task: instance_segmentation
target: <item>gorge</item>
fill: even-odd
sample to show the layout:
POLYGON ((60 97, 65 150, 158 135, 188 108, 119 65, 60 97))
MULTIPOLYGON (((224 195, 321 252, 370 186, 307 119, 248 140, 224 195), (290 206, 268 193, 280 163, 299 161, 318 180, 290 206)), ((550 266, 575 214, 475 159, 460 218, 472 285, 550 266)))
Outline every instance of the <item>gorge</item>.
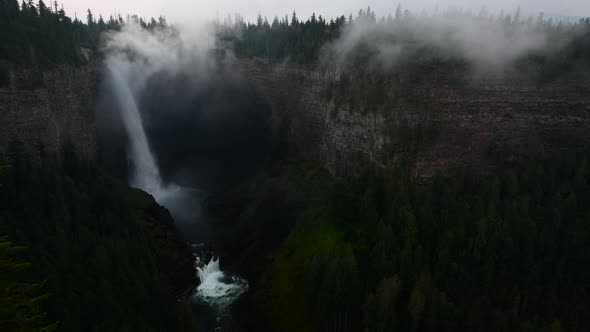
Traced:
MULTIPOLYGON (((143 190, 152 195, 158 203, 169 209, 176 221, 180 223, 197 224, 203 222, 201 210, 202 198, 203 193, 198 190, 180 186, 174 183, 164 184, 150 147, 144 127, 142 117, 136 101, 137 95, 142 95, 143 91, 139 90, 136 85, 135 94, 131 88, 131 80, 138 77, 129 72, 133 67, 133 63, 122 63, 122 59, 113 56, 106 60, 105 68, 109 90, 114 94, 114 98, 118 103, 114 108, 120 113, 129 141, 129 155, 132 168, 130 180, 130 186, 143 190)), ((209 262, 203 261, 204 257, 200 257, 199 253, 195 253, 195 267, 200 283, 189 297, 194 301, 202 301, 215 308, 216 312, 220 313, 247 289, 247 282, 243 279, 236 276, 226 276, 220 269, 219 258, 211 257, 209 262)), ((182 232, 183 237, 188 241, 198 241, 186 232, 182 232)), ((194 247, 201 243, 192 243, 194 247)))
MULTIPOLYGON (((590 21, 559 27, 540 21, 539 26, 512 18, 450 13, 452 19, 406 15, 378 21, 369 8, 351 22, 345 16, 329 23, 322 18, 276 20, 276 24, 238 22, 200 26, 168 26, 165 21, 115 20, 96 29, 96 47, 86 40, 76 61, 20 64, 15 59, 0 62, 0 234, 19 246, 28 247, 19 259, 33 266, 19 278, 28 282, 47 281, 34 287, 34 296, 47 300, 37 305, 43 326, 60 331, 397 331, 584 331, 587 327, 589 213, 585 203, 590 197, 590 87, 586 59, 590 21), (474 28, 474 34, 507 46, 518 43, 513 50, 493 51, 459 30, 482 19, 485 29, 474 28), (449 33, 423 38, 433 26, 449 33), (571 46, 552 43, 558 36, 571 41, 571 46), (483 47, 478 52, 463 45, 483 47)), ((82 30, 94 25, 69 22, 82 30)))
MULTIPOLYGON (((238 60, 232 66, 251 79, 260 98, 270 105, 273 137, 277 141, 269 143, 274 146, 288 145, 291 151, 298 151, 305 159, 317 161, 338 177, 355 176, 368 159, 380 167, 392 167, 396 155, 407 154, 413 157, 412 176, 421 179, 431 178, 438 171, 452 172, 454 167, 465 165, 478 165, 478 172, 491 173, 495 165, 483 157, 490 143, 497 148, 508 149, 507 158, 524 158, 530 153, 554 153, 558 151, 573 151, 588 145, 588 115, 585 90, 571 83, 555 83, 554 87, 521 87, 505 84, 465 91, 438 87, 423 93, 430 96, 438 92, 436 112, 429 112, 418 106, 388 112, 384 110, 365 112, 361 110, 337 109, 334 103, 322 99, 322 90, 331 83, 330 74, 305 68, 265 64, 262 60, 238 60), (397 146, 392 141, 398 133, 426 122, 437 123, 436 144, 422 146, 416 156, 400 141, 397 146), (459 91, 470 99, 459 102, 461 95, 453 91, 459 91), (572 109, 571 113, 564 112, 568 107, 572 109), (505 102, 509 95, 511 103, 505 102)), ((101 137, 93 128, 102 127, 91 117, 94 92, 72 99, 77 93, 64 96, 65 88, 53 93, 52 102, 67 99, 70 105, 89 105, 67 113, 56 114, 55 121, 29 121, 36 110, 53 104, 42 99, 49 93, 42 90, 16 90, 17 82, 2 93, 10 108, 3 110, 3 122, 16 133, 10 137, 18 137, 29 147, 40 141, 56 144, 47 147, 46 152, 59 151, 63 143, 58 143, 68 134, 77 145, 76 153, 81 156, 90 156, 99 144, 94 137, 101 137), (19 101, 23 93, 39 98, 36 106, 19 101), (76 121, 80 121, 87 130, 68 130, 76 121)), ((79 82, 79 77, 86 77, 93 87, 98 85, 96 63, 78 68, 64 67, 46 75, 47 86, 64 86, 62 82, 79 82)), ((181 204, 180 212, 171 207, 178 228, 196 236, 199 242, 204 241, 202 229, 186 225, 182 221, 200 214, 200 207, 179 218, 178 214, 199 200, 189 196, 187 204, 181 204)), ((120 155, 118 159, 103 158, 104 165, 116 164, 120 173, 127 174, 126 168, 135 164, 132 160, 121 169, 120 163, 128 158, 120 155)), ((150 188, 138 186, 153 194, 162 205, 167 206, 166 197, 150 188)), ((109 143, 109 148, 125 152, 124 147, 109 143)), ((201 265, 201 270, 213 267, 214 274, 216 261, 212 260, 210 265, 201 265)), ((107 130, 107 138, 126 137, 120 131, 117 137, 107 130)), ((8 146, 8 132, 4 131, 3 147, 8 146)), ((190 188, 200 182, 197 178, 187 182, 190 188)), ((173 169, 168 175, 168 181, 175 181, 173 169)), ((204 181, 204 188, 211 189, 211 183, 204 181)), ((256 253, 250 253, 248 259, 255 259, 256 253)), ((29 151, 33 155, 38 155, 39 151, 29 151)), ((168 193, 175 193, 170 185, 168 193)))

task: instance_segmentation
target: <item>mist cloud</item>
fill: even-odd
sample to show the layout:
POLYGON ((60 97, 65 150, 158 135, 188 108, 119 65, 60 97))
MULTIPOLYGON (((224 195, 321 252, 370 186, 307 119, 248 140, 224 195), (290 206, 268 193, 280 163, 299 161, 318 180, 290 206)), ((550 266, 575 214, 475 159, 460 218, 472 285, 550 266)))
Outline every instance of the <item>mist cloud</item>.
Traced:
POLYGON ((179 26, 150 30, 144 29, 136 24, 126 24, 121 31, 115 31, 108 33, 105 37, 105 44, 103 51, 106 55, 106 66, 113 66, 122 71, 135 93, 140 93, 146 82, 156 75, 176 76, 180 74, 201 77, 208 75, 215 67, 215 60, 210 56, 215 44, 215 39, 212 26, 204 23, 190 26, 179 26))
POLYGON ((543 24, 533 23, 530 19, 526 22, 520 18, 515 19, 507 16, 496 17, 483 12, 478 15, 459 11, 450 11, 445 13, 433 15, 424 14, 418 15, 404 14, 395 19, 379 21, 373 17, 367 16, 358 19, 345 27, 341 37, 326 47, 323 59, 329 63, 334 63, 346 67, 359 63, 368 66, 375 66, 383 70, 388 70, 407 61, 422 62, 437 60, 466 62, 479 72, 496 72, 507 69, 520 59, 528 55, 559 48, 567 43, 567 38, 561 38, 557 44, 543 24))

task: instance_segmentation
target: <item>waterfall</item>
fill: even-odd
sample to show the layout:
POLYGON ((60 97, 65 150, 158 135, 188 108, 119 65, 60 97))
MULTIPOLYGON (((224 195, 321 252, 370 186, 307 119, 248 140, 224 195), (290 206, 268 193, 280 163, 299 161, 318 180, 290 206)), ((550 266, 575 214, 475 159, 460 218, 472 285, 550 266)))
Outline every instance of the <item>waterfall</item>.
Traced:
POLYGON ((124 125, 130 140, 130 153, 134 169, 130 183, 130 185, 136 188, 141 189, 155 196, 162 192, 162 183, 159 171, 149 145, 140 114, 135 98, 128 83, 122 76, 122 66, 117 64, 113 61, 109 61, 108 66, 109 71, 112 78, 113 90, 120 105, 124 125))
MULTIPOLYGON (((164 185, 157 165, 149 144, 139 109, 133 92, 129 84, 131 80, 128 70, 130 66, 115 59, 111 58, 107 62, 107 68, 112 80, 112 89, 119 104, 123 122, 130 141, 130 156, 133 163, 133 171, 130 182, 131 186, 145 191, 153 195, 157 202, 168 208, 176 221, 186 221, 193 222, 198 221, 200 214, 200 203, 196 198, 198 191, 173 184, 164 185)), ((220 269, 219 259, 212 258, 208 264, 202 264, 200 258, 196 255, 195 266, 200 282, 193 296, 193 300, 203 301, 221 311, 238 298, 249 286, 244 279, 235 276, 227 277, 220 269)))

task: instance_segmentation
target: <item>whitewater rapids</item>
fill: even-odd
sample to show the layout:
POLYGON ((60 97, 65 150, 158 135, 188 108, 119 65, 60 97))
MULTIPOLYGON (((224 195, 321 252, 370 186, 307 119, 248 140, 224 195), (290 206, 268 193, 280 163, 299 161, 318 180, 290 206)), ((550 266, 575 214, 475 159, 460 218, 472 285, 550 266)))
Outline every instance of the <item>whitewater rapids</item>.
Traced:
POLYGON ((221 312, 238 298, 242 294, 248 289, 248 284, 244 279, 234 276, 228 278, 220 268, 219 259, 214 257, 207 264, 203 264, 198 257, 195 262, 195 266, 200 283, 193 296, 193 300, 204 302, 214 307, 221 312))

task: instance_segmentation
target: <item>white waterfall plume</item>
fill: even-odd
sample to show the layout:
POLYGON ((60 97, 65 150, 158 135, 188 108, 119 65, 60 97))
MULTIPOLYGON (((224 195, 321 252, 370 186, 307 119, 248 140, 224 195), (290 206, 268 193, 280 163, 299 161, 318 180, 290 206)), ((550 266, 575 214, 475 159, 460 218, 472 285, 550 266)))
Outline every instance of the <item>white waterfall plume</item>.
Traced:
POLYGON ((158 168, 150 148, 144 128, 139 110, 132 91, 122 74, 125 67, 116 60, 110 59, 108 62, 107 67, 112 79, 113 90, 120 104, 121 115, 126 129, 130 139, 130 156, 132 160, 134 169, 130 181, 130 185, 143 190, 155 196, 162 192, 162 183, 158 168))

